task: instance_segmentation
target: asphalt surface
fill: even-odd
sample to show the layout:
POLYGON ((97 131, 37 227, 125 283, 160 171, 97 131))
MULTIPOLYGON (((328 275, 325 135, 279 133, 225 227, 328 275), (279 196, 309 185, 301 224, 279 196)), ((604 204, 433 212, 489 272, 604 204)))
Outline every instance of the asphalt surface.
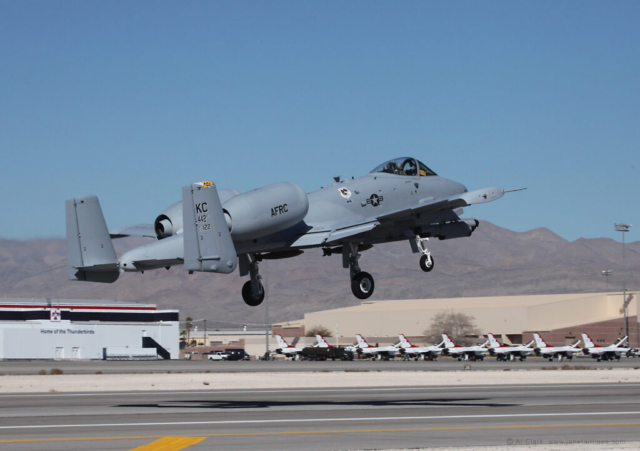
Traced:
POLYGON ((176 360, 140 361, 54 361, 49 360, 19 361, 0 361, 0 375, 10 374, 17 375, 37 374, 43 370, 49 373, 54 368, 62 370, 64 374, 94 374, 100 371, 104 374, 155 373, 253 372, 340 371, 358 370, 381 371, 430 371, 463 370, 467 364, 474 370, 533 369, 537 370, 545 368, 561 368, 565 365, 592 368, 631 368, 640 367, 640 358, 630 358, 624 357, 619 361, 599 362, 589 357, 575 357, 572 361, 550 362, 546 359, 531 357, 524 361, 499 362, 493 357, 487 357, 481 362, 459 361, 444 356, 436 361, 381 361, 357 360, 349 362, 335 361, 203 361, 176 360))
POLYGON ((455 446, 497 446, 561 442, 606 442, 602 449, 611 449, 616 443, 640 440, 640 384, 568 385, 477 387, 431 387, 409 388, 389 387, 354 389, 251 390, 199 392, 38 394, 0 395, 0 450, 127 450, 147 445, 146 450, 161 449, 161 445, 173 441, 174 446, 163 449, 181 449, 176 444, 182 443, 189 450, 344 450, 455 446))

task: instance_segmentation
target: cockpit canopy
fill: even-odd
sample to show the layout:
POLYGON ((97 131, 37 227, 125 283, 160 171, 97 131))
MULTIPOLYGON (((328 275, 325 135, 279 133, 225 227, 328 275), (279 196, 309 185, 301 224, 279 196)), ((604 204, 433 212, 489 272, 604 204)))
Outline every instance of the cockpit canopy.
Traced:
POLYGON ((386 173, 405 176, 435 176, 437 174, 421 162, 411 157, 403 157, 391 160, 390 160, 375 168, 369 173, 386 173))

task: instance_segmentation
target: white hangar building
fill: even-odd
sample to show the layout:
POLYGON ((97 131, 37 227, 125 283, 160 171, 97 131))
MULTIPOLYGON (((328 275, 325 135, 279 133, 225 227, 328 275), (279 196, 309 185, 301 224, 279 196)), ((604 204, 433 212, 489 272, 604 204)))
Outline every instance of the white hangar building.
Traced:
POLYGON ((179 322, 177 310, 157 310, 155 305, 90 300, 14 299, 0 299, 0 359, 179 359, 179 322))

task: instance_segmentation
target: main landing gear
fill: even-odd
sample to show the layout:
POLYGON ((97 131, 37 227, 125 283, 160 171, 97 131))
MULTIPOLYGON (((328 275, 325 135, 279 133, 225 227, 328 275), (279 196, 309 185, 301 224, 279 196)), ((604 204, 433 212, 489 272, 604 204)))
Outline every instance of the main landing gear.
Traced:
POLYGON ((258 260, 254 254, 250 254, 240 257, 240 274, 243 275, 250 274, 250 281, 248 281, 243 285, 242 292, 243 299, 246 304, 253 307, 260 305, 263 301, 265 296, 265 291, 261 281, 261 277, 259 273, 258 260))
POLYGON ((360 299, 367 299, 372 295, 375 287, 373 277, 368 273, 361 270, 358 263, 361 254, 358 253, 358 243, 345 243, 343 246, 343 267, 350 269, 351 288, 354 295, 355 296, 360 299))
POLYGON ((421 269, 425 272, 430 272, 434 267, 434 259, 431 255, 426 246, 426 242, 428 242, 430 238, 422 238, 416 235, 416 243, 419 251, 423 254, 420 260, 420 265, 421 269))

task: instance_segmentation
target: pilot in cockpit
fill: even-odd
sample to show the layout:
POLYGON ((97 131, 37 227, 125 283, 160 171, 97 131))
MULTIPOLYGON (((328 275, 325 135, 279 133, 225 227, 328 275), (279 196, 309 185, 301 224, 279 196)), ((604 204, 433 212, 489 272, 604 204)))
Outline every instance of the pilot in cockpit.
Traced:
POLYGON ((383 168, 382 172, 393 174, 400 174, 400 170, 398 165, 395 162, 391 161, 383 168))
POLYGON ((403 174, 409 176, 413 176, 417 175, 417 170, 416 166, 415 161, 414 159, 406 159, 402 165, 403 170, 403 174))
POLYGON ((384 173, 405 176, 434 176, 437 174, 434 172, 421 162, 413 158, 404 157, 402 158, 398 158, 384 163, 370 172, 373 173, 384 173))

